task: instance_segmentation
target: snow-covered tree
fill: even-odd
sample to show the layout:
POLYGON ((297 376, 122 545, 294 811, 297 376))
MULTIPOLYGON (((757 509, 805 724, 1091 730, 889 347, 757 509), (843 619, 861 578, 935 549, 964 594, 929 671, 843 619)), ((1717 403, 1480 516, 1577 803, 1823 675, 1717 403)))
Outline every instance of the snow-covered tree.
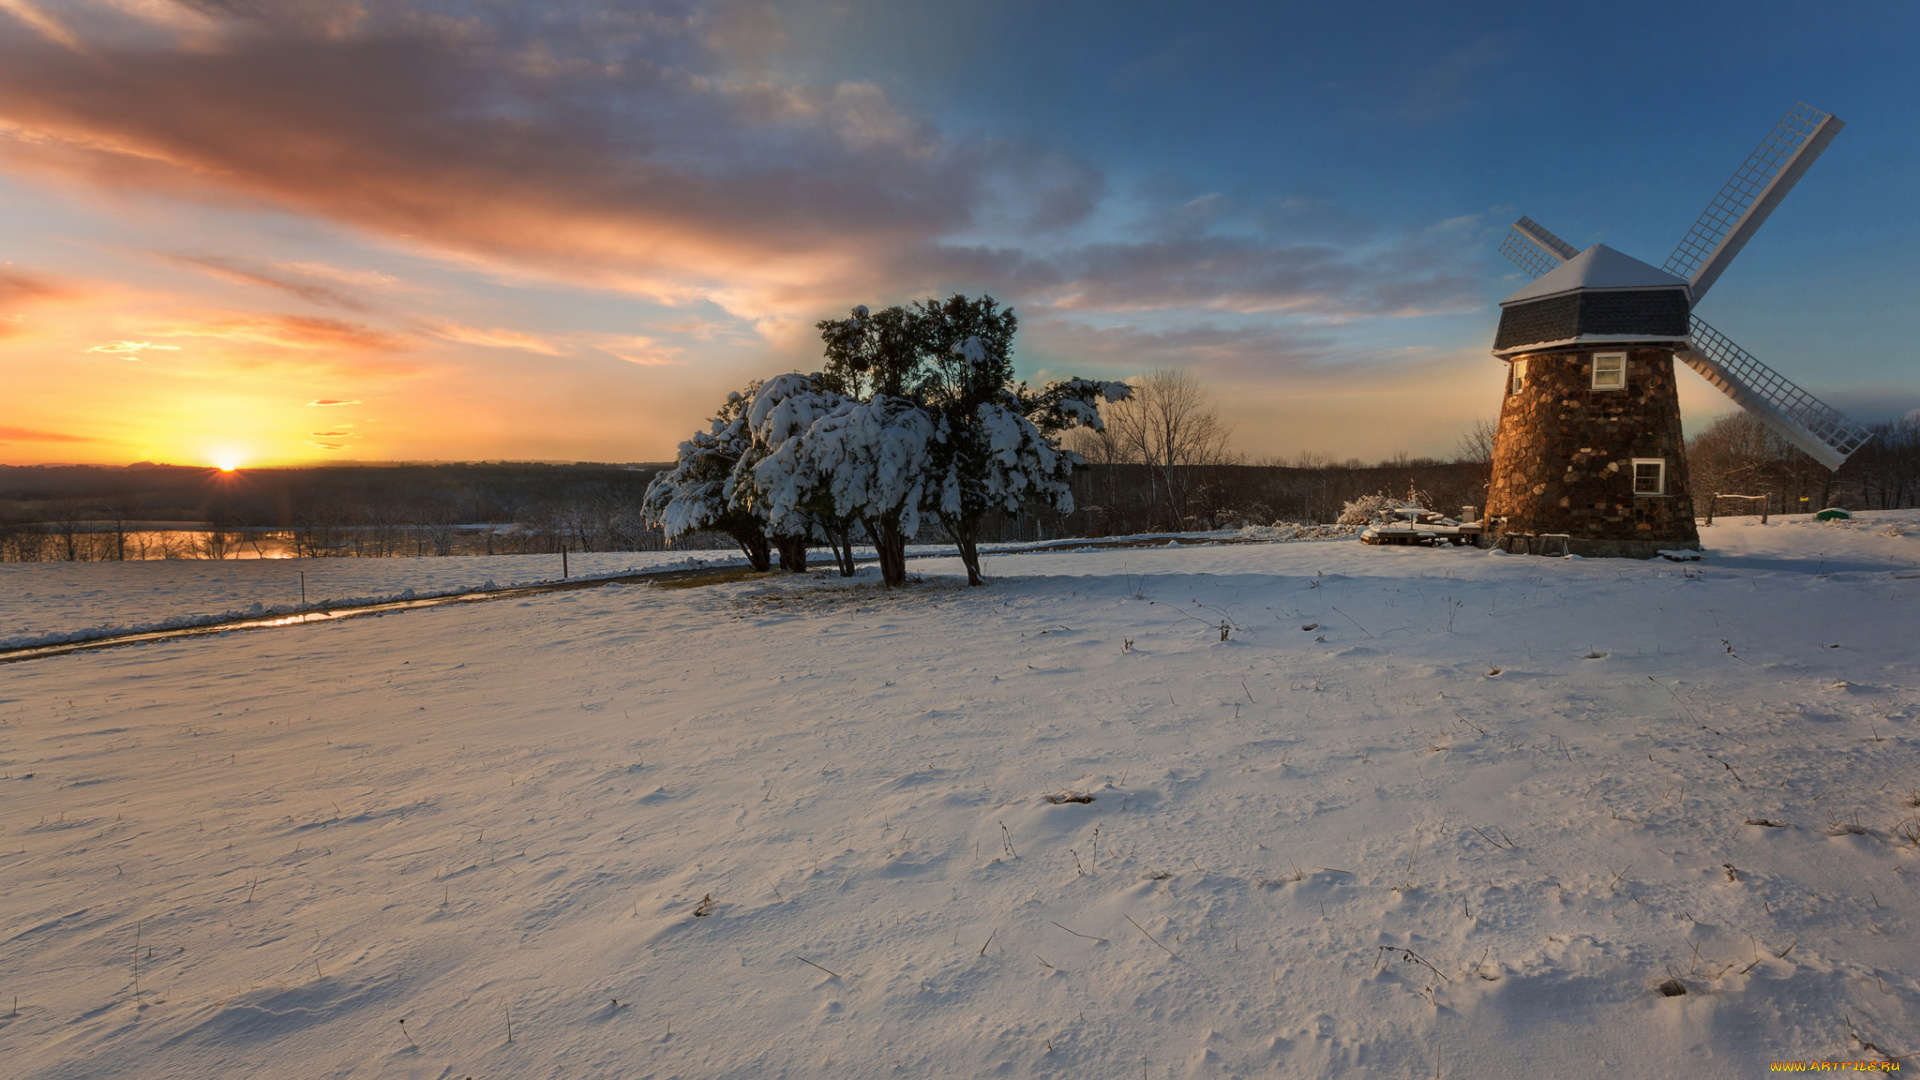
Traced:
MULTIPOLYGON (((882 394, 863 401, 841 396, 813 377, 793 375, 768 382, 749 410, 756 442, 766 454, 752 466, 752 486, 761 515, 776 528, 790 528, 802 521, 838 539, 836 547, 844 547, 850 526, 858 521, 876 546, 884 582, 893 586, 905 582, 904 544, 917 528, 929 471, 929 451, 940 436, 935 418, 911 399, 882 394)), ((843 557, 843 572, 850 562, 850 553, 843 557)))
POLYGON ((753 569, 765 572, 771 565, 769 545, 764 519, 749 507, 737 506, 731 494, 734 471, 743 456, 751 452, 753 442, 747 412, 761 387, 757 381, 742 392, 732 392, 707 429, 680 444, 674 467, 655 476, 643 498, 643 512, 649 521, 660 526, 668 540, 699 530, 714 530, 726 533, 738 543, 753 569))
POLYGON ((746 414, 752 445, 735 466, 731 489, 734 505, 757 514, 777 537, 793 537, 801 544, 818 535, 832 546, 842 576, 852 576, 854 570, 850 532, 856 517, 839 511, 804 445, 794 441, 807 433, 816 421, 848 403, 846 399, 822 386, 817 376, 788 374, 766 382, 753 397, 746 414), (760 467, 778 454, 779 460, 761 472, 760 467))
POLYGON ((987 295, 975 300, 957 294, 944 302, 931 300, 874 313, 860 306, 847 319, 820 323, 829 362, 823 381, 851 395, 872 394, 870 401, 885 401, 896 425, 914 411, 926 418, 912 430, 927 432, 925 477, 918 485, 919 506, 880 521, 883 529, 899 521, 898 548, 903 559, 905 538, 917 527, 917 512, 933 517, 959 550, 971 584, 981 584, 977 546, 978 526, 989 512, 1013 513, 1033 499, 1071 513, 1073 502, 1067 482, 1080 457, 1057 446, 1056 433, 1083 424, 1099 427, 1099 401, 1125 398, 1125 384, 1076 379, 1050 385, 1037 394, 1014 380, 1010 355, 1018 318, 987 295))

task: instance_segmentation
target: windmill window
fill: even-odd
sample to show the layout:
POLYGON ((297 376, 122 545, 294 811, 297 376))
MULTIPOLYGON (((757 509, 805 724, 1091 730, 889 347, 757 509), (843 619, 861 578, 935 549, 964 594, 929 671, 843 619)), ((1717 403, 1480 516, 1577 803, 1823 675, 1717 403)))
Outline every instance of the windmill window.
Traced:
POLYGON ((1524 358, 1514 360, 1511 364, 1510 393, 1516 393, 1524 388, 1528 360, 1524 358))
POLYGON ((1638 496, 1665 496, 1665 459, 1635 458, 1632 463, 1633 473, 1634 494, 1638 496))
POLYGON ((1598 390, 1611 390, 1624 389, 1626 385, 1626 362, 1627 358, 1625 353, 1604 353, 1593 356, 1592 377, 1592 388, 1598 390))

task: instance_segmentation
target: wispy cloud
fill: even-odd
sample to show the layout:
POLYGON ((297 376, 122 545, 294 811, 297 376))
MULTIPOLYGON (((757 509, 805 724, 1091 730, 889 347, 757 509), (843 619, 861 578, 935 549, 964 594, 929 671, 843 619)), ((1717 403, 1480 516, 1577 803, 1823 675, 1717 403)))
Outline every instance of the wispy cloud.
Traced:
POLYGON ((0 11, 9 14, 47 39, 76 52, 84 52, 83 44, 65 25, 42 10, 28 0, 0 0, 0 11))
POLYGON ((83 443, 98 441, 90 437, 44 431, 20 427, 0 426, 0 443, 83 443))
POLYGON ((339 399, 319 399, 306 403, 310 407, 327 407, 362 404, 359 400, 339 399))
POLYGON ((155 332, 158 336, 204 338, 298 350, 341 349, 368 352, 398 352, 413 348, 413 342, 403 335, 357 323, 332 318, 283 315, 279 316, 224 316, 179 322, 155 332))
POLYGON ((659 366, 675 364, 684 350, 654 337, 634 335, 591 335, 588 340, 594 348, 625 362, 643 366, 659 366))
POLYGON ((468 326, 452 323, 429 323, 429 332, 442 339, 456 343, 529 352, 550 356, 560 356, 563 350, 546 339, 536 335, 510 329, 468 326))
POLYGON ((305 268, 296 266, 265 266, 234 258, 217 256, 173 256, 170 261, 234 283, 260 286, 280 291, 318 305, 357 311, 369 311, 370 305, 366 300, 341 287, 338 278, 327 280, 305 268))
POLYGON ((0 266, 0 339, 22 332, 26 319, 23 309, 39 303, 70 298, 75 294, 71 287, 48 278, 0 266))
POLYGON ((129 359, 139 359, 141 353, 151 350, 170 351, 181 351, 181 347, 144 341, 117 340, 92 346, 85 351, 89 353, 97 353, 123 356, 129 359))
POLYGON ((73 290, 68 286, 46 277, 0 267, 0 311, 35 301, 56 299, 70 295, 73 290))
POLYGON ((1136 372, 1158 367, 1189 367, 1209 378, 1232 382, 1273 378, 1284 373, 1294 379, 1311 374, 1336 354, 1336 340, 1324 333, 1263 325, 1227 326, 1209 323, 1189 323, 1157 328, 1129 325, 1098 327, 1070 317, 1051 317, 1028 321, 1022 332, 1031 339, 1024 347, 1045 356, 1068 357, 1109 371, 1136 372))

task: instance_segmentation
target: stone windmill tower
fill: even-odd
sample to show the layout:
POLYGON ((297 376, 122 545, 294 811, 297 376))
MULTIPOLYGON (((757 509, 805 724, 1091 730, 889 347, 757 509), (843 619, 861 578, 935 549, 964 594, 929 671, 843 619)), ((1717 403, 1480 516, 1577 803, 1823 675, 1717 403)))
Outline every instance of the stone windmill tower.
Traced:
POLYGON ((1516 222, 1500 250, 1536 279, 1504 300, 1493 354, 1510 366, 1494 447, 1493 471, 1486 512, 1491 536, 1565 534, 1571 551, 1584 555, 1650 557, 1661 549, 1698 547, 1677 398, 1675 360, 1690 366, 1770 428, 1833 470, 1869 437, 1866 430, 1767 367, 1693 314, 1693 308, 1844 125, 1838 118, 1799 104, 1781 121, 1716 197, 1661 269, 1599 244, 1581 252, 1524 216, 1516 222))

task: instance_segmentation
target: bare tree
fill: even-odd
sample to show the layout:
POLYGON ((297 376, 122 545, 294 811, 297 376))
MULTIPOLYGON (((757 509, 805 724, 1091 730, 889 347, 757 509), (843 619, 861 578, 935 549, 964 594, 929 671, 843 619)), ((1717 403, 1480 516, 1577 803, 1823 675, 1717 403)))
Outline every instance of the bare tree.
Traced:
POLYGON ((1497 429, 1497 422, 1483 417, 1473 421, 1468 430, 1458 438, 1454 461, 1461 463, 1491 466, 1497 429))
POLYGON ((1858 494, 1863 508, 1900 509, 1920 503, 1920 411, 1901 419, 1874 425, 1872 439, 1850 458, 1838 475, 1858 494))
POLYGON ((1151 485, 1161 488, 1154 498, 1164 495, 1172 529, 1185 526, 1197 467, 1233 464, 1237 459, 1230 449, 1231 428, 1221 420, 1198 377, 1182 369, 1157 369, 1131 381, 1133 396, 1110 407, 1107 425, 1120 452, 1127 461, 1148 466, 1151 485))
POLYGON ((62 561, 79 561, 91 557, 90 543, 86 535, 89 513, 84 501, 76 498, 65 498, 48 502, 45 512, 50 533, 57 538, 58 558, 62 561))
POLYGON ((1833 485, 1833 474, 1749 413, 1742 411, 1723 415, 1687 443, 1687 459, 1697 512, 1705 511, 1714 493, 1773 495, 1775 512, 1792 511, 1803 497, 1813 510, 1827 506, 1833 485))

